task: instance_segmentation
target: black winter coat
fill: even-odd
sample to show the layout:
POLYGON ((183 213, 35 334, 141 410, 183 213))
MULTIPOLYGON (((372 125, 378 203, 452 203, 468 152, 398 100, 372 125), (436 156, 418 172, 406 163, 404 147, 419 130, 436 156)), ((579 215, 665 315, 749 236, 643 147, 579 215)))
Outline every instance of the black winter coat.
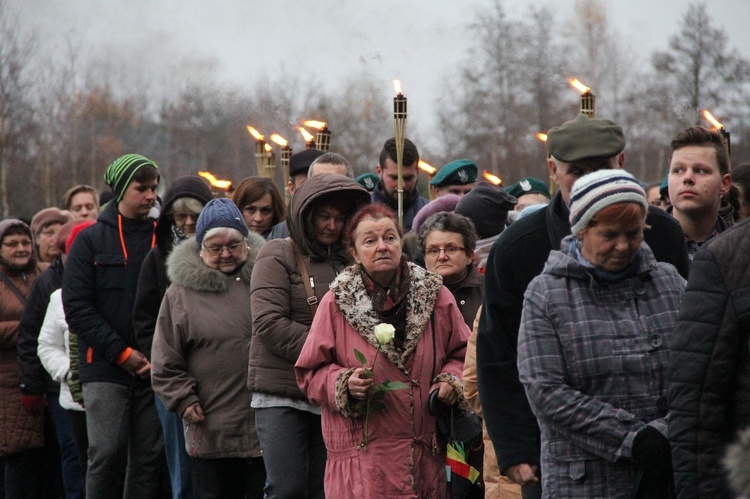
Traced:
POLYGON ((169 186, 163 199, 162 207, 155 231, 156 245, 148 253, 142 265, 138 283, 133 313, 133 319, 136 341, 141 352, 150 360, 152 346, 156 323, 162 300, 170 283, 167 274, 166 260, 173 248, 174 240, 172 229, 175 224, 172 206, 177 199, 185 197, 196 199, 205 206, 212 198, 211 192, 204 180, 197 176, 189 175, 176 178, 169 186))
POLYGON ((61 287, 63 278, 63 266, 62 259, 59 255, 53 261, 48 268, 39 275, 31 288, 19 326, 18 351, 18 359, 21 367, 20 384, 23 393, 29 395, 41 395, 46 392, 59 393, 59 383, 53 381, 40 362, 37 352, 39 334, 46 312, 50 296, 53 292, 61 287))
POLYGON ((676 490, 679 498, 722 498, 735 497, 729 492, 722 460, 727 445, 735 439, 736 432, 750 423, 750 222, 746 221, 735 226, 702 247, 695 256, 680 311, 676 333, 672 342, 668 379, 670 409, 669 432, 672 448, 676 490))
MULTIPOLYGON (((517 343, 525 290, 532 279, 541 273, 551 250, 559 250, 562 239, 571 233, 568 210, 559 192, 546 208, 517 221, 508 227, 495 242, 488 258, 485 276, 485 292, 477 339, 477 382, 486 425, 494 445, 500 469, 504 470, 513 465, 540 462, 540 435, 536 419, 531 410, 518 374, 517 363, 517 343)), ((689 264, 682 229, 675 219, 662 210, 649 206, 644 239, 658 260, 674 265, 683 277, 687 276, 689 264)))
POLYGON ((129 219, 121 216, 115 203, 109 203, 99 217, 97 223, 83 230, 74 241, 69 253, 63 278, 62 295, 65 313, 70 329, 78 334, 80 362, 80 379, 82 383, 102 381, 132 386, 141 386, 150 382, 132 377, 122 368, 117 365, 118 358, 128 347, 138 350, 134 334, 132 316, 136 291, 141 265, 153 242, 154 219, 142 220, 129 219), (122 217, 123 240, 119 236, 118 217, 122 217))

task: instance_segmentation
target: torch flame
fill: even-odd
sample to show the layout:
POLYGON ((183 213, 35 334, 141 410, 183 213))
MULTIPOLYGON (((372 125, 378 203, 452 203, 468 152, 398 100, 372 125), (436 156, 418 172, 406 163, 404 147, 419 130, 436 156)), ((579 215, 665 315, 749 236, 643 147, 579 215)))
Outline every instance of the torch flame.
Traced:
POLYGON ((295 127, 299 130, 305 142, 310 142, 314 140, 314 136, 307 131, 307 130, 300 126, 295 127))
POLYGON ((402 91, 401 84, 400 80, 396 79, 394 79, 393 82, 394 88, 397 95, 402 95, 402 91))
POLYGON ((266 152, 272 152, 272 146, 270 144, 266 143, 264 146, 266 152))
POLYGON ((263 141, 264 140, 264 136, 257 131, 256 129, 249 125, 246 125, 248 131, 250 135, 254 137, 255 139, 259 141, 263 141))
POLYGON ((434 175, 437 171, 437 169, 429 164, 421 160, 418 163, 418 168, 424 171, 430 175, 434 175))
POLYGON ((276 133, 275 133, 270 136, 271 140, 277 144, 283 147, 285 147, 288 145, 288 141, 278 134, 276 133))
POLYGON ((570 78, 568 81, 570 85, 576 89, 583 94, 586 93, 590 92, 590 88, 581 83, 580 81, 575 78, 570 78))
POLYGON ((502 179, 499 177, 495 175, 490 173, 486 170, 484 170, 483 173, 483 177, 490 182, 496 185, 501 186, 502 184, 502 179))
POLYGON ((313 120, 308 120, 303 122, 304 126, 315 128, 321 130, 325 128, 327 124, 325 122, 313 120))
POLYGON ((547 134, 541 132, 536 134, 536 138, 543 142, 546 142, 547 140, 547 134))
POLYGON ((704 117, 707 120, 718 130, 720 130, 724 128, 722 123, 715 119, 713 115, 707 110, 703 110, 702 112, 704 117))
POLYGON ((214 187, 218 189, 222 189, 226 190, 230 188, 232 184, 232 182, 228 180, 221 180, 217 179, 214 175, 209 172, 205 171, 199 171, 198 175, 208 180, 212 187, 214 187))

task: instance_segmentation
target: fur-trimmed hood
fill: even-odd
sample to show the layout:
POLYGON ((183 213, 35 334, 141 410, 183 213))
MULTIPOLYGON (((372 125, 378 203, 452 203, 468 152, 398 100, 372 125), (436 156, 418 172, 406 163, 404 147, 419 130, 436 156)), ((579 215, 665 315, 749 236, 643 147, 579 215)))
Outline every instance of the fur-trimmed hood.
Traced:
MULTIPOLYGON (((175 247, 167 260, 167 273, 171 282, 197 291, 208 292, 225 292, 228 288, 228 282, 235 278, 217 270, 206 266, 199 256, 200 247, 195 238, 191 237, 175 247)), ((244 282, 250 283, 252 271, 257 253, 265 241, 260 235, 250 232, 246 239, 249 249, 248 259, 237 274, 244 282)))
MULTIPOLYGON (((392 363, 408 376, 409 374, 405 366, 406 360, 415 350, 420 337, 430 319, 442 285, 442 278, 437 274, 428 271, 412 263, 408 263, 411 283, 407 298, 407 308, 406 333, 403 352, 397 352, 392 343, 382 346, 381 352, 387 356, 392 363)), ((372 301, 365 289, 358 265, 353 265, 344 270, 331 285, 335 300, 347 322, 373 346, 377 348, 378 344, 374 334, 374 327, 381 322, 372 305, 372 301)))

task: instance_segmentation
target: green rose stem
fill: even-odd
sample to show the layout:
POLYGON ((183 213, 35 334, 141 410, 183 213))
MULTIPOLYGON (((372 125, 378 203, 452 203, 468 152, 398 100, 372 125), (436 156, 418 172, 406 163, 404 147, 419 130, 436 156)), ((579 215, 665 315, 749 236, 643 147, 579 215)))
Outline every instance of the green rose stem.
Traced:
MULTIPOLYGON (((371 410, 371 403, 372 397, 368 396, 367 400, 366 413, 366 417, 364 433, 364 437, 359 446, 358 445, 358 450, 362 450, 367 451, 368 449, 369 422, 369 418, 371 410)), ((377 357, 380 351, 382 345, 379 343, 373 360, 372 365, 369 369, 365 368, 365 372, 367 375, 374 376, 374 368, 377 357)))
MULTIPOLYGON (((386 379, 381 384, 371 386, 370 394, 367 398, 365 427, 364 430, 364 437, 356 449, 367 451, 369 438, 369 418, 371 410, 376 409, 383 409, 385 406, 382 400, 387 392, 407 388, 409 386, 399 381, 393 381, 386 379)), ((381 323, 376 326, 374 331, 378 345, 376 351, 371 367, 367 368, 367 360, 363 353, 354 348, 354 352, 356 357, 361 364, 367 377, 373 378, 376 361, 382 346, 387 344, 393 341, 395 330, 391 324, 381 323)))

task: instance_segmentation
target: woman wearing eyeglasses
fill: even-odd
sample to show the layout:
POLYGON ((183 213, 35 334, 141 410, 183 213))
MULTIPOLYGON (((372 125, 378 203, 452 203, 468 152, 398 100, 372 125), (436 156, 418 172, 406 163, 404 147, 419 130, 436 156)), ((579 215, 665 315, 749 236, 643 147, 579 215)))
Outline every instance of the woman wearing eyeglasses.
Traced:
POLYGON ((245 178, 238 186, 232 198, 234 202, 240 210, 249 229, 265 238, 274 226, 284 220, 285 214, 285 207, 282 195, 274 181, 265 177, 254 176, 245 178))
MULTIPOLYGON (((136 340, 143 354, 150 359, 153 337, 160 305, 170 283, 167 273, 167 258, 172 252, 175 246, 195 234, 198 218, 205 204, 214 197, 205 181, 197 176, 189 175, 176 178, 171 182, 164 195, 161 209, 155 232, 155 245, 148 253, 141 267, 133 315, 134 328, 136 340)), ((157 396, 156 405, 163 432, 165 450, 171 485, 175 498, 189 495, 192 488, 191 479, 190 460, 185 448, 182 422, 180 415, 169 412, 157 396)))
POLYGON ((251 392, 246 385, 246 370, 252 326, 248 305, 251 276, 257 252, 264 242, 260 236, 250 233, 237 207, 227 198, 211 200, 203 210, 197 222, 195 237, 175 247, 167 261, 168 276, 172 284, 165 294, 157 320, 152 350, 152 384, 157 395, 168 409, 180 415, 185 425, 185 446, 192 459, 192 484, 195 497, 262 498, 265 472, 250 402, 251 392))
POLYGON ((473 262, 477 237, 473 222, 466 217, 454 213, 440 212, 431 216, 421 225, 419 233, 419 245, 424 256, 427 270, 439 274, 443 279, 443 284, 452 292, 467 325, 472 329, 477 310, 482 304, 484 288, 483 275, 478 272, 473 262))
POLYGON ((259 253, 252 278, 251 304, 253 321, 249 382, 253 384, 253 406, 256 410, 256 421, 268 475, 266 494, 269 499, 303 497, 312 499, 323 497, 323 477, 326 455, 321 429, 320 407, 309 402, 297 385, 293 368, 308 334, 318 301, 322 299, 339 272, 351 263, 352 259, 343 242, 343 230, 346 223, 359 207, 369 202, 370 196, 366 189, 349 177, 335 174, 320 174, 309 178, 296 190, 291 200, 287 222, 290 238, 269 240, 259 253))

